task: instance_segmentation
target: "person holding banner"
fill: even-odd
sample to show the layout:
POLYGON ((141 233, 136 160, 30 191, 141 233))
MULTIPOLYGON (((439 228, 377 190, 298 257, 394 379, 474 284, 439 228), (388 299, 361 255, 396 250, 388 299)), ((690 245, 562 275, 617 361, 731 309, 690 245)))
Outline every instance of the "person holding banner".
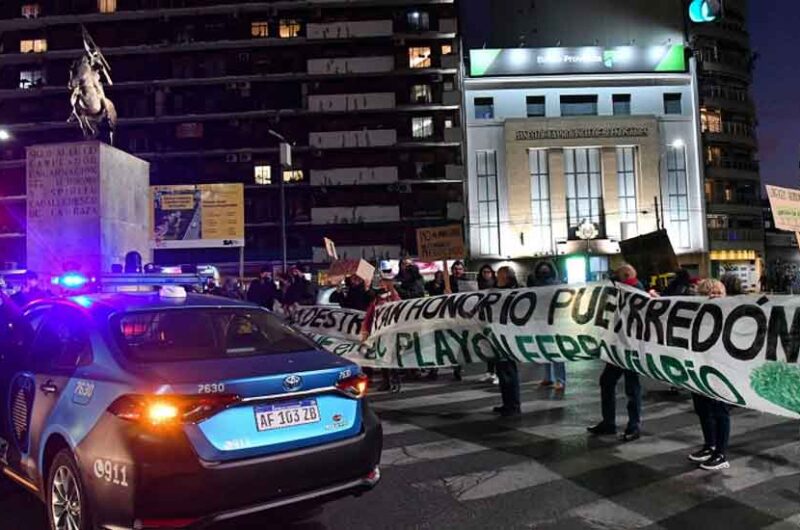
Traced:
MULTIPOLYGON (((550 260, 541 260, 536 263, 534 267, 534 272, 527 277, 527 287, 536 287, 556 285, 561 284, 556 267, 550 260)), ((561 362, 553 362, 545 365, 546 373, 545 377, 539 384, 542 386, 552 386, 555 391, 564 391, 566 382, 566 372, 565 363, 561 362)))
MULTIPOLYGON (((395 277, 388 261, 383 261, 380 265, 381 273, 380 282, 372 301, 367 310, 362 324, 361 333, 361 338, 362 342, 366 341, 369 335, 375 315, 376 308, 384 304, 402 300, 395 287, 395 277)), ((381 369, 382 381, 378 391, 386 391, 399 392, 401 387, 400 373, 397 370, 381 369)))
MULTIPOLYGON (((516 416, 521 414, 521 408, 520 387, 517 363, 512 360, 505 359, 496 361, 496 372, 498 377, 502 401, 502 405, 492 410, 504 417, 516 416)), ((497 274, 497 289, 514 289, 519 287, 514 270, 506 265, 498 269, 497 274)))
MULTIPOLYGON (((477 282, 479 290, 494 289, 497 283, 496 273, 490 265, 486 264, 479 269, 477 282)), ((498 386, 499 380, 496 374, 496 366, 494 361, 487 361, 487 372, 480 382, 491 383, 498 386)))
MULTIPOLYGON (((700 422, 704 440, 704 444, 701 449, 688 455, 689 460, 699 464, 700 468, 711 471, 729 468, 730 466, 725 455, 730 435, 730 406, 726 403, 692 392, 693 405, 700 422)), ((711 279, 702 280, 697 287, 697 295, 717 298, 724 297, 728 294, 742 294, 740 279, 730 274, 723 276, 722 281, 711 279), (732 291, 727 293, 726 284, 732 286, 732 291)))
MULTIPOLYGON (((596 425, 586 429, 589 433, 596 436, 616 434, 616 387, 619 380, 624 376, 625 382, 625 390, 628 400, 627 408, 629 417, 627 426, 622 437, 622 441, 632 441, 640 438, 641 410, 642 403, 641 386, 638 374, 634 371, 621 368, 611 363, 607 363, 600 378, 602 421, 596 425)), ((644 291, 643 285, 639 282, 635 268, 627 264, 618 268, 611 279, 629 286, 644 291)))

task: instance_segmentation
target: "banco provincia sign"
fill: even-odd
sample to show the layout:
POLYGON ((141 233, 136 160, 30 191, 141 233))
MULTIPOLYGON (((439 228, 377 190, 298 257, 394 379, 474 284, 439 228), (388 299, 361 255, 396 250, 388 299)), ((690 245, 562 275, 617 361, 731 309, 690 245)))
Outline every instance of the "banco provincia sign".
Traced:
POLYGON ((515 132, 515 141, 550 140, 561 140, 591 138, 614 138, 647 137, 649 133, 649 128, 642 126, 627 126, 623 127, 594 127, 563 129, 553 129, 519 130, 515 132))

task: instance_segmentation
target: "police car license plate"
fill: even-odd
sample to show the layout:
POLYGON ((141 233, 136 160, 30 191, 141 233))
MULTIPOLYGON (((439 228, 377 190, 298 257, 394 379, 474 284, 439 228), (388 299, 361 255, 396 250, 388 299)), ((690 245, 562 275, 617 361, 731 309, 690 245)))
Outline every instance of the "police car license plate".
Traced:
POLYGON ((308 400, 292 401, 275 404, 263 405, 255 407, 256 426, 258 431, 264 431, 319 422, 320 418, 319 409, 316 400, 312 399, 308 400))

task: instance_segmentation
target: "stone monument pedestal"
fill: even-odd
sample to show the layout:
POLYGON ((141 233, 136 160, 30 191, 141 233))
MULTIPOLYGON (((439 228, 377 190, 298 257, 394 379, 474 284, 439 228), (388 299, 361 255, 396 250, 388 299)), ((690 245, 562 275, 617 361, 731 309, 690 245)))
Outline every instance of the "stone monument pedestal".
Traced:
POLYGON ((145 263, 151 260, 148 217, 149 195, 149 163, 111 146, 97 141, 28 146, 26 156, 27 198, 27 269, 36 272, 46 278, 63 274, 68 269, 77 270, 86 275, 94 275, 111 272, 112 264, 123 264, 125 255, 128 251, 139 251, 145 263))

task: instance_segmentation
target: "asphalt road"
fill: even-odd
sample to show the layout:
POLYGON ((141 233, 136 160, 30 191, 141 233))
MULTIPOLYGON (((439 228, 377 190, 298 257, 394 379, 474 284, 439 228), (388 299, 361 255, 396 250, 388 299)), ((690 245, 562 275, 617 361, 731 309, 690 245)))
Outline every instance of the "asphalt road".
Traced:
MULTIPOLYGON (((530 368, 523 371, 523 416, 515 419, 496 419, 490 408, 499 402, 496 387, 477 382, 475 374, 457 384, 444 372, 437 382, 409 382, 398 396, 373 395, 373 401, 384 423, 383 481, 375 490, 359 498, 348 498, 330 505, 308 521, 289 523, 269 514, 219 525, 215 530, 265 530, 275 528, 298 530, 451 529, 619 529, 634 528, 680 530, 704 528, 789 530, 800 528, 800 451, 797 422, 746 410, 735 410, 730 453, 731 468, 721 472, 704 472, 688 462, 685 456, 700 444, 700 429, 688 393, 672 394, 664 387, 646 384, 643 438, 626 444, 613 437, 590 438, 584 428, 599 419, 598 365, 581 362, 568 367, 568 389, 563 396, 534 385, 530 368)), ((43 507, 31 495, 0 479, 0 530, 44 530, 43 507)), ((624 400, 618 402, 619 422, 624 422, 624 400)))

